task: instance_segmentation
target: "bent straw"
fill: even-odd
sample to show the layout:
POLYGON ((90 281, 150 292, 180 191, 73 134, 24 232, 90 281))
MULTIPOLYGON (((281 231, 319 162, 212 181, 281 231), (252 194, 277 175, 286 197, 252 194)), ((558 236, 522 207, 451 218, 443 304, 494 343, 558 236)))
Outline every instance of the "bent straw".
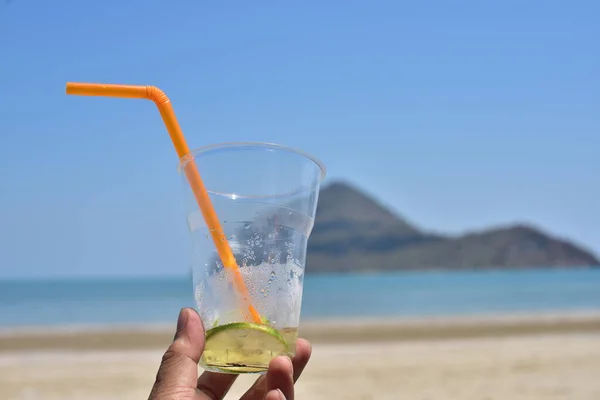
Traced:
MULTIPOLYGON (((177 120, 170 100, 162 90, 153 86, 145 86, 106 84, 82 83, 68 82, 66 86, 66 93, 71 95, 116 97, 123 98, 135 98, 152 100, 156 104, 180 159, 190 153, 182 131, 177 120)), ((186 175, 212 237, 214 243, 224 267, 229 269, 233 274, 235 285, 247 305, 252 319, 257 323, 262 323, 262 319, 250 301, 250 296, 234 256, 209 197, 203 182, 192 158, 187 164, 185 168, 186 175)))

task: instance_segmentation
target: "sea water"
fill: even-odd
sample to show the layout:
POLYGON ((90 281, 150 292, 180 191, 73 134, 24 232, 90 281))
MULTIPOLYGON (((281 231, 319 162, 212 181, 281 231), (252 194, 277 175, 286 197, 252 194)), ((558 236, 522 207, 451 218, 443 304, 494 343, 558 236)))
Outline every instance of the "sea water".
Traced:
MULTIPOLYGON (((380 274, 310 275, 310 265, 304 279, 301 319, 356 318, 390 316, 445 316, 582 312, 600 312, 600 269, 537 269, 513 271, 433 272, 404 272, 380 274)), ((0 281, 0 327, 7 327, 28 325, 119 324, 175 323, 180 307, 195 307, 194 290, 190 277, 171 278, 27 280, 0 281)))

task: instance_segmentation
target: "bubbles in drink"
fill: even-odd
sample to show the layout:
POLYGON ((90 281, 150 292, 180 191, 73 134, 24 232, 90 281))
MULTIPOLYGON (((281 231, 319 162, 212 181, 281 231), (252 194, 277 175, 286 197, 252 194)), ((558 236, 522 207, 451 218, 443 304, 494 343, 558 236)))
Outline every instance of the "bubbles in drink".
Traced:
MULTIPOLYGON (((248 290, 250 297, 249 301, 268 324, 273 324, 277 321, 276 329, 287 329, 298 327, 303 275, 304 256, 308 234, 314 220, 305 214, 290 209, 257 202, 238 202, 231 210, 236 212, 227 217, 227 224, 223 224, 223 233, 233 253, 245 286, 248 290), (262 210, 259 214, 257 208, 262 210)), ((206 238, 199 235, 194 243, 196 264, 204 263, 202 268, 195 268, 196 282, 203 280, 206 291, 202 298, 202 306, 198 307, 204 321, 210 318, 204 316, 210 314, 221 324, 248 321, 247 307, 240 307, 243 300, 234 276, 231 269, 224 266, 209 234, 206 238), (207 267, 205 260, 210 260, 207 267)), ((226 209, 230 203, 216 204, 218 210, 221 205, 226 209)), ((204 231, 198 232, 206 233, 209 229, 204 226, 204 231)))
POLYGON ((199 308, 201 303, 202 305, 202 301, 205 290, 204 285, 205 284, 201 283, 196 286, 194 294, 196 303, 199 308))
MULTIPOLYGON (((257 265, 240 265, 240 271, 248 289, 252 303, 257 309, 260 315, 265 316, 273 325, 275 320, 283 326, 297 326, 299 319, 302 278, 302 267, 294 263, 278 264, 264 262, 257 265)), ((221 268, 219 271, 206 278, 206 284, 201 284, 196 287, 196 301, 202 313, 205 310, 218 310, 219 324, 234 322, 239 319, 239 315, 232 313, 228 316, 223 313, 227 310, 239 312, 239 304, 236 300, 236 290, 228 278, 229 271, 221 268), (199 292, 204 292, 206 287, 210 292, 210 296, 203 295, 199 292)))

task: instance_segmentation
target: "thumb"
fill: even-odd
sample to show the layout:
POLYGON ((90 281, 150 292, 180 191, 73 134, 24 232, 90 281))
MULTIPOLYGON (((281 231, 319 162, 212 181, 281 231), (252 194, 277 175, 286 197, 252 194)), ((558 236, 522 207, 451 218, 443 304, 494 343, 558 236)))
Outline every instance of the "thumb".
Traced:
POLYGON ((162 398, 163 395, 187 389, 194 390, 196 389, 198 375, 198 363, 203 352, 204 348, 204 330, 202 322, 197 312, 190 308, 183 308, 180 312, 177 324, 177 330, 174 340, 164 354, 157 374, 155 383, 152 392, 151 398, 162 398), (161 396, 157 395, 159 392, 161 396))

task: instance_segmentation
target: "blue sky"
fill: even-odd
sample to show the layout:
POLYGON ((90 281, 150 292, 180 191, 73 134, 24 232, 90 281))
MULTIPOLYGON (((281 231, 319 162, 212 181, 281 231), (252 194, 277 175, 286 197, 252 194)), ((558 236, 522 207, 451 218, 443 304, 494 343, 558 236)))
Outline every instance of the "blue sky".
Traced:
POLYGON ((227 141, 270 141, 298 147, 319 156, 328 167, 329 178, 352 181, 422 228, 454 233, 524 220, 600 252, 600 156, 600 2, 586 1, 310 1, 288 2, 109 0, 15 0, 0 5, 0 277, 185 274, 189 264, 187 235, 182 205, 182 184, 176 172, 177 158, 154 105, 147 101, 65 96, 64 85, 67 80, 158 85, 170 96, 191 148, 227 141))

